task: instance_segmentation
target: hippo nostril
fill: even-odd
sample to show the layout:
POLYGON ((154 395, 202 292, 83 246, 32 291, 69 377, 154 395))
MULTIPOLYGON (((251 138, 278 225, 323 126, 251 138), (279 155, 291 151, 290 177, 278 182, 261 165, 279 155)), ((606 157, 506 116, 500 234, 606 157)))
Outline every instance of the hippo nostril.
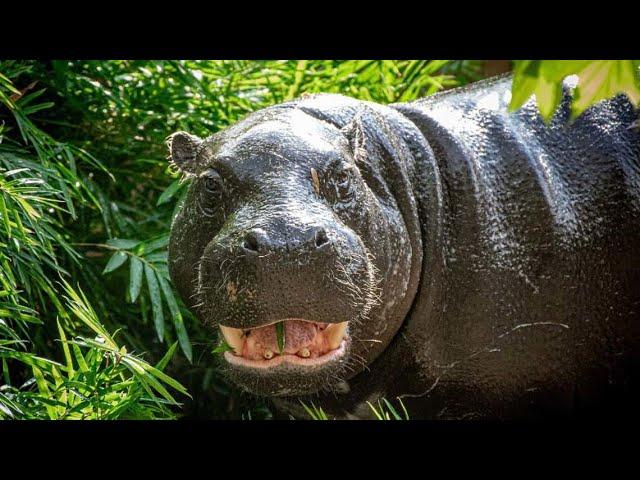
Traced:
POLYGON ((329 239, 327 235, 325 230, 323 228, 316 230, 315 237, 315 244, 316 248, 320 248, 328 244, 329 244, 329 239))
POLYGON ((243 249, 254 253, 258 253, 260 248, 260 244, 257 233, 255 231, 251 231, 246 234, 242 244, 243 249))

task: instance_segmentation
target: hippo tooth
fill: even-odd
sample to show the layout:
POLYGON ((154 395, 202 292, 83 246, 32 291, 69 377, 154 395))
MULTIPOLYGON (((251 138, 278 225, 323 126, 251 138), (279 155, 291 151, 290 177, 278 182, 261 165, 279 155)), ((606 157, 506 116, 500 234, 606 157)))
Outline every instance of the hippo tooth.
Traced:
POLYGON ((242 355, 243 343, 244 343, 242 330, 240 329, 220 325, 221 331, 225 340, 233 349, 236 355, 242 355))
POLYGON ((327 338, 330 349, 334 349, 338 348, 344 336, 347 326, 347 322, 342 322, 337 324, 332 324, 327 327, 324 332, 327 338))
POLYGON ((310 356, 310 352, 308 348, 303 348, 298 351, 298 355, 304 358, 308 358, 310 356))
POLYGON ((265 359, 269 360, 269 359, 273 358, 274 353, 270 350, 266 350, 263 355, 265 359))

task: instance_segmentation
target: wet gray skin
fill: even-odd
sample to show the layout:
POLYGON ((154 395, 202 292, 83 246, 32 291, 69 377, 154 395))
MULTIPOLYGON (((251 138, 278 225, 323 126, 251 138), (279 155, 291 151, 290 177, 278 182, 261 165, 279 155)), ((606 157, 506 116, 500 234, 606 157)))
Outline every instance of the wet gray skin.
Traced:
POLYGON ((179 133, 171 138, 172 160, 184 171, 195 177, 184 205, 173 224, 170 251, 172 277, 181 294, 206 324, 249 329, 292 317, 327 323, 349 322, 346 356, 316 368, 282 365, 265 371, 227 365, 227 374, 249 392, 264 395, 297 395, 332 389, 333 385, 361 371, 383 351, 402 323, 417 286, 421 257, 421 240, 411 185, 403 164, 389 165, 398 178, 397 189, 388 188, 379 163, 357 161, 359 125, 355 123, 342 129, 296 107, 263 109, 236 125, 204 141, 179 133))
POLYGON ((533 99, 517 112, 508 114, 510 78, 498 78, 410 103, 384 106, 336 95, 313 95, 257 112, 205 140, 180 132, 170 138, 171 159, 193 181, 172 226, 169 258, 171 277, 184 300, 204 324, 249 329, 290 317, 328 323, 349 322, 345 354, 315 367, 285 365, 263 370, 224 363, 227 376, 247 392, 271 397, 280 409, 300 416, 299 399, 315 402, 337 417, 368 417, 366 402, 401 395, 413 418, 535 417, 630 401, 638 370, 640 286, 640 141, 637 110, 622 96, 598 104, 573 123, 569 123, 569 89, 550 126, 540 120, 533 99))

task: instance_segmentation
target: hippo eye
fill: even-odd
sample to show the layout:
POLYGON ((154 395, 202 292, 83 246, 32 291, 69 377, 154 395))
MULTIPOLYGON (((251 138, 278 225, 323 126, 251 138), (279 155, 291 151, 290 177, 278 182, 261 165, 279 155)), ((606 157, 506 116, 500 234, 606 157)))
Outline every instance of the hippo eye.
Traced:
POLYGON ((208 216, 214 216, 221 204, 221 196, 226 191, 223 179, 217 171, 210 169, 203 173, 201 177, 201 186, 199 204, 204 214, 208 216))
POLYGON ((223 188, 222 179, 217 171, 211 169, 206 172, 204 176, 204 187, 207 192, 214 194, 218 194, 222 192, 223 188))
POLYGON ((353 171, 351 168, 346 168, 338 173, 336 180, 336 189, 340 199, 344 201, 350 200, 353 195, 352 183, 353 171))

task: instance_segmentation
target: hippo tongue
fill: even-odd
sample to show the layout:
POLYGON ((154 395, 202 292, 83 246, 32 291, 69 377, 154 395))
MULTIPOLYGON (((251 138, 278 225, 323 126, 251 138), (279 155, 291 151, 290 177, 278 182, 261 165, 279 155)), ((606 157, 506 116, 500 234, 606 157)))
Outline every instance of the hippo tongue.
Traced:
MULTIPOLYGON (((303 347, 309 346, 312 343, 317 332, 317 328, 314 323, 298 320, 290 320, 284 322, 285 332, 285 343, 284 352, 294 354, 303 347)), ((260 347, 276 352, 279 352, 277 341, 276 326, 274 324, 252 330, 247 340, 251 346, 260 347)))

